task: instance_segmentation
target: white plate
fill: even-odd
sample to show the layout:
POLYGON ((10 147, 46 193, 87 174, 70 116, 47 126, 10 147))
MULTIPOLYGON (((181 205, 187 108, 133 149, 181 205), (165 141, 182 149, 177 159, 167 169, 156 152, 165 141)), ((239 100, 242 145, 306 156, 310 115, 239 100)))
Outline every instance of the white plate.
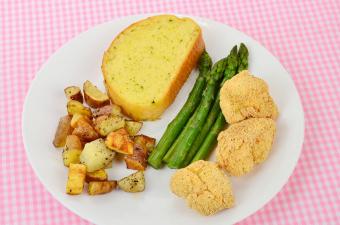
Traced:
MULTIPOLYGON (((24 107, 22 128, 24 143, 29 160, 36 174, 49 192, 66 207, 80 216, 96 224, 160 224, 164 225, 183 224, 189 225, 206 224, 231 224, 243 219, 262 207, 275 196, 287 181, 297 162, 302 147, 304 132, 304 117, 298 93, 290 76, 276 58, 257 42, 244 34, 224 24, 206 19, 192 17, 202 28, 207 50, 215 61, 227 55, 233 45, 244 42, 249 49, 250 70, 255 74, 268 82, 271 94, 280 109, 280 115, 277 121, 277 136, 271 153, 268 160, 247 176, 240 178, 231 178, 236 199, 235 207, 210 217, 203 217, 187 207, 184 201, 173 195, 169 189, 169 178, 174 171, 169 169, 155 170, 150 167, 146 172, 146 189, 143 193, 132 194, 116 191, 106 195, 91 197, 85 193, 78 196, 70 196, 64 193, 68 170, 63 166, 61 152, 53 147, 52 142, 59 117, 66 114, 66 101, 63 90, 66 86, 73 85, 81 86, 87 78, 103 88, 100 67, 103 53, 113 39, 119 32, 130 24, 149 15, 139 15, 126 17, 118 20, 99 25, 77 36, 53 54, 37 74, 27 95, 24 107)), ((184 103, 197 75, 195 70, 181 90, 174 103, 168 108, 159 121, 145 123, 142 133, 155 137, 159 140, 168 123, 176 114, 184 103)), ((109 178, 117 179, 134 171, 125 169, 124 163, 117 161, 109 171, 109 178)))

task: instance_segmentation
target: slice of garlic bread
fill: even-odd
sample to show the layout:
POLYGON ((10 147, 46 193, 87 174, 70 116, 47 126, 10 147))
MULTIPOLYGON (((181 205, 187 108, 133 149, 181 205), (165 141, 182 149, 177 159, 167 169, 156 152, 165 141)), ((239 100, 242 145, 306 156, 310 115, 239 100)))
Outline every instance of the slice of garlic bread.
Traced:
POLYGON ((158 119, 167 107, 171 104, 193 68, 194 68, 199 58, 205 47, 200 27, 192 20, 188 18, 180 18, 170 15, 158 15, 137 22, 131 25, 119 34, 113 41, 108 49, 104 54, 102 65, 102 70, 107 90, 112 101, 116 104, 120 105, 126 114, 137 120, 153 120, 158 119))

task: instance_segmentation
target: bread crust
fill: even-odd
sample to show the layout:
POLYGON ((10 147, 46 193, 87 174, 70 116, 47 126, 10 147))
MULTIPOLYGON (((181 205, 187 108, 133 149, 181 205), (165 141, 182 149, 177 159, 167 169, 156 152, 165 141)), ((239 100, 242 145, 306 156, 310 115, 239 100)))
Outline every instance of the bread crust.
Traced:
POLYGON ((112 88, 108 84, 108 73, 105 69, 105 65, 108 61, 107 53, 112 46, 118 38, 132 27, 137 25, 145 20, 150 19, 154 19, 161 16, 167 16, 165 15, 158 15, 160 16, 155 16, 135 22, 123 30, 111 43, 109 48, 104 54, 102 64, 102 71, 104 79, 104 83, 110 98, 114 103, 120 106, 125 114, 138 121, 143 120, 155 120, 159 119, 162 114, 175 99, 179 91, 187 79, 189 75, 192 70, 196 65, 200 56, 205 49, 205 45, 203 39, 202 32, 200 28, 199 34, 194 42, 192 46, 191 51, 189 51, 175 77, 171 83, 163 98, 154 104, 150 105, 140 105, 132 104, 128 102, 123 98, 112 88))

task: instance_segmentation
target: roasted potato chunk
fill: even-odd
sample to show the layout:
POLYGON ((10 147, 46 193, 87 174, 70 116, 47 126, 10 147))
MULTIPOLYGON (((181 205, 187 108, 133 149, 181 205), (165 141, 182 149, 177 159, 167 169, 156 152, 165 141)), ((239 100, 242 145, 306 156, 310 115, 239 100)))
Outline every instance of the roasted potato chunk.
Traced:
POLYGON ((86 177, 86 182, 97 181, 106 181, 108 178, 108 176, 105 170, 103 169, 98 170, 93 172, 87 172, 86 177))
POLYGON ((111 132, 106 138, 106 139, 105 143, 108 148, 113 150, 119 153, 131 155, 133 152, 133 148, 134 144, 130 137, 129 136, 128 132, 123 128, 119 129, 119 130, 111 132))
POLYGON ((64 165, 67 167, 69 167, 70 164, 76 164, 80 163, 80 155, 82 151, 83 150, 77 149, 64 149, 62 154, 64 165))
POLYGON ((94 122, 96 131, 102 136, 107 136, 110 132, 115 131, 125 126, 125 120, 124 118, 119 116, 110 115, 108 116, 102 116, 97 118, 94 122))
POLYGON ((90 124, 92 123, 92 122, 89 117, 86 116, 78 113, 77 113, 73 115, 71 121, 71 126, 72 128, 76 128, 78 125, 78 121, 82 120, 90 124))
POLYGON ((122 116, 124 116, 122 112, 122 110, 120 106, 113 104, 109 105, 112 107, 111 110, 111 115, 122 116))
POLYGON ((77 101, 73 100, 69 100, 67 104, 67 110, 69 115, 73 115, 78 113, 79 114, 86 115, 84 116, 91 117, 92 115, 92 113, 90 109, 86 107, 81 103, 77 101))
POLYGON ((127 168, 130 169, 134 170, 143 171, 146 169, 147 165, 147 164, 143 157, 139 158, 138 158, 135 156, 125 156, 124 158, 126 165, 127 168))
POLYGON ((141 135, 137 135, 139 136, 135 136, 134 139, 134 149, 137 149, 135 148, 142 150, 146 156, 147 155, 148 155, 149 152, 146 146, 146 142, 145 139, 143 139, 141 135))
POLYGON ((68 100, 73 100, 83 103, 83 98, 80 88, 76 86, 70 86, 64 89, 65 96, 66 96, 68 100))
POLYGON ((134 142, 138 144, 142 144, 146 146, 146 149, 150 152, 154 149, 156 141, 156 139, 145 135, 138 135, 134 137, 134 142))
POLYGON ((78 136, 74 135, 69 135, 66 137, 66 141, 65 145, 64 150, 71 149, 75 149, 82 150, 82 143, 78 136))
POLYGON ((94 85, 89 81, 88 80, 84 83, 83 87, 84 97, 86 102, 90 107, 97 108, 110 104, 110 102, 109 98, 106 93, 105 93, 101 91, 94 85))
POLYGON ((115 152, 114 152, 107 148, 105 144, 103 139, 98 139, 89 143, 85 144, 84 148, 80 156, 80 162, 85 165, 86 165, 88 173, 89 172, 93 172, 104 168, 111 162, 115 155, 115 152))
POLYGON ((97 117, 105 115, 109 116, 110 115, 123 116, 121 109, 118 105, 110 104, 111 105, 106 105, 100 108, 94 109, 92 113, 93 113, 93 117, 97 117))
POLYGON ((89 195, 93 195, 104 194, 110 192, 117 187, 117 181, 93 181, 89 183, 88 188, 88 193, 89 195))
POLYGON ((53 142, 53 145, 58 148, 61 147, 63 147, 65 145, 67 136, 72 133, 72 128, 70 124, 71 120, 71 117, 69 116, 65 116, 60 118, 58 126, 56 130, 55 135, 53 142))
POLYGON ((77 123, 77 127, 73 130, 72 134, 78 136, 83 142, 87 142, 95 140, 99 138, 99 136, 98 134, 92 126, 84 120, 79 120, 77 123))
POLYGON ((132 193, 136 192, 140 192, 144 191, 145 187, 145 182, 144 173, 143 171, 139 171, 137 172, 132 174, 118 181, 118 187, 122 190, 126 192, 132 192, 132 193))
POLYGON ((137 134, 140 130, 141 129, 143 124, 142 122, 130 121, 126 121, 125 123, 125 127, 129 134, 133 136, 137 134))
POLYGON ((133 153, 132 155, 126 155, 124 158, 127 168, 130 169, 142 171, 146 169, 147 165, 148 151, 147 151, 145 146, 141 146, 135 143, 133 153))
POLYGON ((104 115, 100 116, 94 119, 93 122, 95 128, 95 130, 97 126, 98 127, 100 123, 107 119, 109 116, 107 115, 104 115))
POLYGON ((83 190, 83 188, 85 180, 86 170, 86 166, 81 164, 73 164, 71 163, 69 167, 68 180, 67 179, 66 192, 67 194, 74 195, 80 194, 83 190))

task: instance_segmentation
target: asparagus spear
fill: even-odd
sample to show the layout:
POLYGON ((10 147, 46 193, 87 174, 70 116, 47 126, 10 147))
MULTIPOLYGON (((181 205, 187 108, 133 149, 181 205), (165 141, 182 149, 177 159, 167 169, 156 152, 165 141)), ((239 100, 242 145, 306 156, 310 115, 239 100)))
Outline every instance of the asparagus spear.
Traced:
MULTIPOLYGON (((192 162, 206 158, 212 149, 212 146, 216 143, 216 139, 218 134, 223 128, 225 126, 226 122, 222 113, 220 109, 219 114, 213 126, 209 132, 203 143, 200 147, 200 148, 191 162, 192 162)), ((238 53, 238 66, 237 71, 241 71, 247 69, 248 67, 248 55, 249 55, 248 51, 246 47, 242 42, 241 44, 238 53)), ((229 73, 231 77, 232 75, 232 68, 229 73)), ((234 74, 236 73, 236 69, 235 67, 234 74)))
POLYGON ((183 167, 184 167, 190 163, 192 159, 193 158, 203 142, 206 136, 209 132, 212 125, 213 125, 220 110, 219 101, 219 96, 217 96, 211 109, 209 113, 205 123, 202 129, 191 147, 191 148, 187 154, 187 155, 184 162, 183 163, 183 167))
POLYGON ((187 153, 190 149, 193 143, 203 126, 208 115, 210 107, 214 100, 215 94, 218 90, 219 85, 217 84, 222 77, 225 69, 227 59, 225 58, 219 61, 213 66, 210 77, 209 77, 207 86, 203 93, 201 102, 196 111, 193 118, 192 122, 185 126, 189 126, 187 132, 182 132, 179 137, 180 139, 178 143, 176 144, 174 152, 169 160, 168 167, 173 168, 180 168, 185 159, 187 153))
MULTIPOLYGON (((183 165, 184 166, 188 165, 194 157, 197 152, 200 148, 205 139, 214 123, 216 119, 221 111, 219 104, 220 95, 218 91, 218 94, 216 98, 212 108, 209 113, 207 120, 191 148, 188 153, 184 162, 183 165)), ((234 46, 231 51, 227 58, 227 66, 224 72, 224 78, 220 86, 221 88, 224 83, 227 80, 234 76, 237 70, 238 66, 238 57, 237 46, 234 46)))
MULTIPOLYGON (((165 163, 168 163, 171 157, 174 152, 175 148, 176 149, 175 147, 178 143, 180 139, 181 138, 177 138, 175 142, 172 145, 163 158, 163 160, 161 160, 165 163)), ((186 125, 181 133, 183 132, 185 133, 189 131, 187 130, 191 128, 190 127, 186 125)), ((189 120, 187 124, 193 123, 192 122, 192 121, 195 116, 194 117, 195 113, 189 120)))
POLYGON ((205 139, 199 150, 194 157, 191 162, 194 162, 198 160, 204 159, 207 157, 211 150, 213 145, 215 144, 217 140, 217 136, 221 130, 222 130, 226 123, 225 119, 221 111, 220 112, 215 122, 205 139))
POLYGON ((177 115, 169 124, 165 132, 156 147, 152 152, 148 159, 148 163, 155 168, 160 168, 162 164, 162 159, 185 125, 190 117, 193 113, 197 107, 201 99, 202 93, 206 85, 209 73, 212 63, 211 59, 207 52, 204 52, 201 56, 199 62, 199 75, 189 96, 186 102, 179 113, 177 115))
POLYGON ((238 71, 238 73, 244 70, 248 69, 248 59, 249 53, 247 48, 244 43, 241 43, 240 46, 238 53, 239 62, 238 67, 237 73, 238 71))
MULTIPOLYGON (((173 154, 176 149, 177 144, 178 144, 180 139, 178 138, 177 138, 170 148, 165 155, 162 160, 163 162, 167 164, 170 160, 173 154)), ((186 132, 187 132, 187 129, 188 131, 189 126, 185 126, 185 128, 188 128, 186 129, 182 130, 186 132)))

